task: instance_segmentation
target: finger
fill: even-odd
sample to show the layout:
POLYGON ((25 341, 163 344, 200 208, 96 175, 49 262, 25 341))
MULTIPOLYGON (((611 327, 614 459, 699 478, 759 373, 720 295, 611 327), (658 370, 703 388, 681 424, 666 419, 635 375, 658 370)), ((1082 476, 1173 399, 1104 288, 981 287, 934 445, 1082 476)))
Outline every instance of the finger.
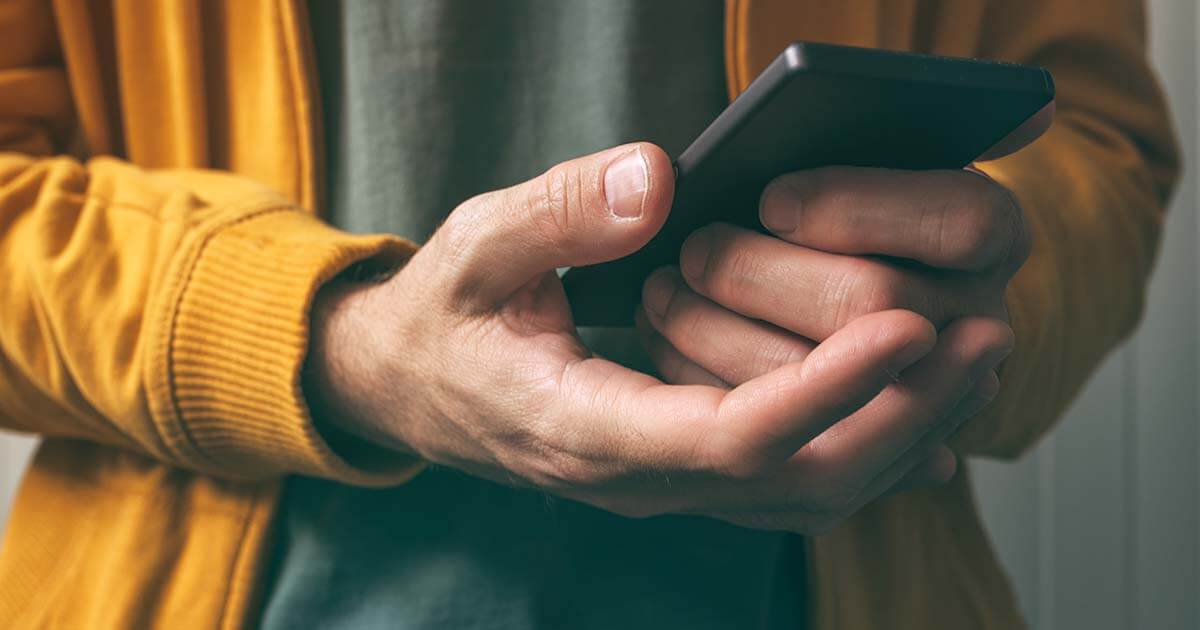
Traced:
POLYGON ((663 380, 669 383, 679 385, 705 385, 729 390, 729 384, 683 355, 658 333, 648 321, 644 312, 638 311, 635 315, 635 324, 643 345, 663 380))
POLYGON ((976 161, 985 161, 998 159, 1015 152, 1039 138, 1051 127, 1056 113, 1056 102, 1052 101, 1011 132, 978 158, 976 161))
POLYGON ((760 202, 760 218, 764 226, 784 240, 829 252, 858 255, 884 255, 915 260, 933 267, 971 271, 1000 270, 1013 274, 1028 256, 1032 241, 1021 209, 1012 193, 995 181, 966 170, 910 171, 849 167, 830 167, 791 173, 777 178, 765 189, 760 202))
POLYGON ((954 413, 960 410, 960 403, 1012 349, 1014 343, 1011 328, 995 319, 972 317, 956 321, 941 332, 936 346, 930 354, 904 373, 900 379, 859 412, 812 440, 793 460, 796 474, 807 474, 812 479, 822 479, 830 486, 849 490, 866 488, 877 476, 927 439, 937 444, 957 426, 954 413))
MULTIPOLYGON (((787 531, 804 535, 819 535, 830 531, 861 508, 830 513, 819 513, 787 506, 780 506, 772 509, 701 512, 695 512, 746 528, 769 531, 787 531)), ((944 446, 940 446, 917 465, 899 482, 894 485, 885 495, 898 494, 904 492, 943 485, 951 479, 957 470, 957 458, 951 450, 944 446)))
POLYGON ((735 313, 695 293, 688 287, 677 269, 663 268, 651 275, 644 284, 643 293, 644 313, 650 325, 680 354, 725 382, 737 385, 767 373, 785 364, 802 361, 813 350, 812 342, 773 325, 735 313))
POLYGON ((945 442, 956 430, 985 408, 998 394, 1000 386, 995 370, 990 370, 976 384, 973 390, 959 405, 951 416, 952 420, 927 436, 923 442, 904 456, 890 468, 879 475, 863 493, 860 505, 865 505, 878 497, 919 488, 941 485, 950 481, 957 472, 957 457, 945 442))
MULTIPOLYGON (((687 471, 752 478, 781 465, 807 441, 872 399, 900 372, 929 352, 937 338, 931 323, 910 312, 892 311, 863 317, 828 339, 801 363, 789 364, 728 391, 706 386, 669 386, 599 358, 578 360, 566 366, 556 382, 558 407, 547 411, 557 417, 581 418, 579 431, 571 435, 584 460, 622 462, 626 473, 649 469, 687 471), (586 452, 596 444, 604 445, 604 453, 586 452)), ((572 444, 562 448, 573 453, 572 444)))
POLYGON ((897 374, 927 354, 937 341, 936 332, 927 320, 907 311, 887 311, 866 316, 846 326, 814 349, 803 362, 788 364, 736 387, 723 402, 722 410, 734 417, 714 427, 709 441, 719 458, 725 458, 725 468, 736 476, 753 477, 784 462, 815 437, 877 396, 897 374), (746 413, 753 408, 759 413, 746 413))
POLYGON ((559 164, 539 177, 507 189, 478 196, 459 205, 409 265, 420 265, 423 272, 446 279, 436 285, 445 287, 456 302, 485 309, 503 299, 540 274, 561 267, 587 265, 615 259, 636 251, 656 233, 665 219, 673 197, 674 177, 670 161, 662 150, 651 144, 638 142, 559 164))
POLYGON ((925 357, 905 371, 876 398, 804 445, 778 474, 740 487, 711 489, 709 503, 738 511, 802 511, 814 514, 847 513, 861 504, 863 496, 874 496, 891 486, 903 473, 893 476, 891 483, 879 488, 877 480, 885 471, 908 470, 959 426, 967 396, 1006 354, 1012 343, 1011 331, 1001 322, 984 318, 971 318, 950 326, 939 335, 935 348, 925 357))
POLYGON ((939 327, 966 313, 1004 313, 1001 295, 982 280, 961 281, 914 269, 907 269, 876 259, 834 254, 799 246, 734 226, 715 224, 694 232, 685 242, 681 252, 681 271, 689 287, 699 294, 743 316, 768 322, 809 339, 820 341, 864 314, 902 308, 918 313, 939 327))
MULTIPOLYGON (((940 486, 950 481, 956 475, 958 464, 957 457, 947 446, 941 445, 914 466, 895 484, 884 492, 882 496, 889 496, 914 490, 940 486)), ((871 502, 867 501, 864 505, 871 502)))

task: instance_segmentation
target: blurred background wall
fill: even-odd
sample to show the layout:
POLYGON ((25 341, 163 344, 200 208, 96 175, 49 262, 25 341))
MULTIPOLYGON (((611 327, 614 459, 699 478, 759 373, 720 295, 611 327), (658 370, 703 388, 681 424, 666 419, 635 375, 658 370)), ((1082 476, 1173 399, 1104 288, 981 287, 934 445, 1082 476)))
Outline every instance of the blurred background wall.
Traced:
POLYGON ((27 462, 35 442, 32 438, 0 432, 0 527, 6 521, 11 502, 17 486, 21 473, 27 462))
MULTIPOLYGON (((1040 630, 1156 628, 1200 628, 1200 522, 1197 515, 1200 502, 1200 371, 1196 368, 1200 357, 1200 270, 1196 251, 1200 236, 1197 215, 1197 97, 1200 19, 1195 0, 1150 0, 1153 55, 1169 97, 1188 160, 1187 173, 1166 223, 1164 250, 1150 292, 1149 307, 1139 335, 1109 359, 1057 430, 1033 452, 1017 463, 978 461, 971 464, 982 510, 998 551, 1012 577, 1031 626, 1040 630)), ((30 438, 0 434, 0 527, 4 523, 13 494, 34 443, 30 438)))

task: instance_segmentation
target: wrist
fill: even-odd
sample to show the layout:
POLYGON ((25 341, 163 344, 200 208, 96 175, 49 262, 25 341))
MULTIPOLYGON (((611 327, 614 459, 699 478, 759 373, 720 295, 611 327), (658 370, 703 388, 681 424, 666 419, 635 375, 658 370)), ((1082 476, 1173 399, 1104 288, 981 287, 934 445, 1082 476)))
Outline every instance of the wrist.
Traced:
POLYGON ((302 374, 302 389, 315 427, 335 452, 346 459, 358 462, 385 461, 399 454, 414 454, 404 441, 384 430, 372 410, 370 399, 383 389, 371 385, 383 372, 379 354, 381 349, 363 341, 378 338, 371 329, 372 323, 381 320, 371 314, 374 298, 383 287, 387 275, 373 274, 365 278, 361 270, 352 270, 330 281, 321 287, 314 299, 311 312, 309 348, 302 374))

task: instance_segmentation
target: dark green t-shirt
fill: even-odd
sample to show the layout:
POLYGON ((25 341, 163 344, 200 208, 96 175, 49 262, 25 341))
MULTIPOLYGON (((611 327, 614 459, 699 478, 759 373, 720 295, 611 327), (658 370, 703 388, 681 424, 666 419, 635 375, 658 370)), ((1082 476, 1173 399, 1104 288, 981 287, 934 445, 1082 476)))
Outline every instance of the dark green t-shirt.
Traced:
MULTIPOLYGON (((675 155, 722 109, 726 101, 722 53, 723 0, 431 0, 335 2, 312 0, 311 5, 328 135, 331 215, 337 226, 357 232, 391 232, 422 242, 457 204, 473 195, 528 179, 559 161, 633 140, 653 140, 675 155)), ((278 546, 263 619, 265 628, 688 628, 802 628, 804 579, 801 540, 782 534, 752 531, 693 516, 629 520, 577 503, 482 481, 450 470, 431 469, 399 488, 370 491, 302 477, 290 480, 281 506, 278 546)), ((626 331, 583 331, 590 346, 602 354, 637 365, 636 345, 626 331)))

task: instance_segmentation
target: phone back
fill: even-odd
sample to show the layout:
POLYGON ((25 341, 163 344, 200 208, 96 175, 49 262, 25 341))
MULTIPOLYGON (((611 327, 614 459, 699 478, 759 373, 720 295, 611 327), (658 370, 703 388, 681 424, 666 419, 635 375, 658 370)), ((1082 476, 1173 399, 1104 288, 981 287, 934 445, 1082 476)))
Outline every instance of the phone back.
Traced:
POLYGON ((667 222, 650 244, 621 260, 569 270, 563 279, 577 326, 631 326, 643 279, 658 266, 678 263, 679 248, 690 232, 716 221, 758 228, 758 197, 773 178, 791 171, 838 165, 915 170, 963 168, 1055 98, 1053 80, 1047 70, 1023 65, 797 42, 788 47, 676 160, 676 196, 667 222))

